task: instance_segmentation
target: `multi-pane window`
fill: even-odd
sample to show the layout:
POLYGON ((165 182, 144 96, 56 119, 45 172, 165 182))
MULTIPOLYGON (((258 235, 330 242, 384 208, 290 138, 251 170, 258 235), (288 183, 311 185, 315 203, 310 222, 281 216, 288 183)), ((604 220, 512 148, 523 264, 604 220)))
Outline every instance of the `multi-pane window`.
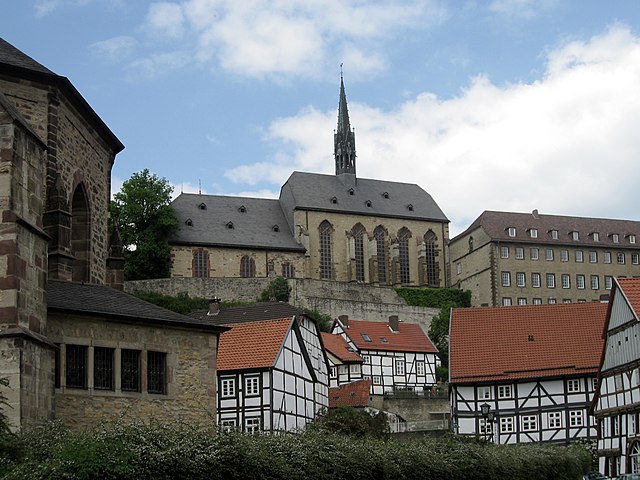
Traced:
POLYGON ((618 252, 616 255, 618 265, 619 264, 625 264, 625 255, 623 252, 618 252))
POLYGON ((220 427, 223 432, 227 433, 231 432, 235 430, 237 424, 235 419, 222 419, 220 423, 220 427))
POLYGON ((548 415, 548 428, 554 428, 552 429, 562 428, 562 412, 549 412, 548 415))
POLYGON ((193 273, 193 277, 201 278, 205 278, 209 276, 209 256, 208 251, 199 248, 193 251, 193 267, 192 271, 193 273))
POLYGON ((524 248, 522 247, 516 247, 515 250, 515 258, 519 260, 523 260, 524 258, 524 248))
POLYGON ((579 289, 584 289, 585 287, 585 275, 579 274, 577 275, 576 276, 576 288, 579 289))
POLYGON ((554 297, 549 297, 547 301, 548 304, 555 304, 557 303, 557 299, 554 297))
POLYGON ((511 284, 510 276, 510 272, 502 272, 501 275, 502 282, 502 286, 507 287, 509 287, 511 284))
POLYGON ((611 252, 607 252, 609 251, 603 253, 603 262, 606 264, 608 264, 612 262, 611 257, 611 252))
POLYGON ((632 253, 631 256, 631 263, 634 265, 638 265, 640 262, 640 255, 637 253, 632 253))
POLYGON ((562 288, 566 289, 571 288, 570 281, 570 275, 568 274, 562 274, 561 278, 562 284, 562 288))
POLYGON ((540 273, 532 273, 531 276, 531 281, 532 287, 537 288, 539 288, 541 285, 541 277, 540 273))
POLYGON ((511 398, 512 396, 512 386, 510 385, 502 385, 498 386, 498 398, 501 399, 511 398))
POLYGON ((534 228, 531 228, 529 231, 530 237, 533 238, 538 238, 538 230, 534 228))
POLYGON ((545 250, 545 259, 548 261, 553 261, 554 259, 554 253, 553 249, 548 248, 546 249, 545 250))
POLYGON ((547 288, 555 288, 555 274, 551 273, 547 273, 546 276, 546 280, 547 288))
POLYGON ((533 248, 530 248, 530 256, 531 260, 539 260, 539 248, 535 247, 531 247, 533 248))
POLYGON ((411 234, 409 230, 403 227, 399 232, 398 237, 398 249, 400 268, 400 282, 407 285, 410 281, 409 254, 409 241, 411 234))
POLYGON ((597 263, 597 252, 595 251, 589 251, 589 262, 592 263, 597 263))
POLYGON ((417 361, 416 364, 416 374, 419 375, 425 375, 426 372, 425 367, 425 362, 423 361, 417 361))
POLYGON ((522 430, 525 431, 534 431, 538 430, 538 419, 537 415, 523 415, 522 418, 522 430))
POLYGON ((121 349, 121 387, 122 391, 136 392, 140 391, 140 350, 121 349))
POLYGON ((371 357, 368 355, 364 355, 362 356, 364 364, 371 364, 371 357))
POLYGON ((597 275, 591 275, 590 277, 591 289, 596 290, 600 289, 599 288, 599 276, 597 275))
POLYGON ((620 432, 620 417, 617 415, 615 415, 611 417, 611 431, 613 436, 618 436, 620 432))
POLYGON ((563 304, 568 304, 572 303, 572 300, 569 298, 564 298, 562 301, 563 304))
POLYGON ((97 390, 114 390, 114 357, 115 349, 111 348, 98 347, 94 347, 94 388, 97 390))
POLYGON ((382 384, 381 380, 381 376, 377 375, 375 375, 372 377, 372 381, 374 385, 380 385, 382 384))
POLYGON ((87 375, 88 353, 88 347, 79 345, 66 345, 66 386, 69 388, 87 389, 87 375))
POLYGON ((594 242, 598 242, 599 240, 599 232, 594 232, 593 231, 592 236, 594 242))
POLYGON ((575 261, 579 263, 583 262, 583 251, 581 250, 576 250, 575 253, 575 261))
POLYGON ((167 354, 163 352, 147 351, 147 389, 148 393, 159 394, 167 394, 167 354))
POLYGON ((623 378, 622 374, 617 374, 615 375, 614 376, 614 380, 615 390, 618 391, 622 391, 624 388, 623 378))
POLYGON ((364 240, 365 230, 363 226, 359 223, 354 226, 351 232, 354 239, 355 278, 358 282, 364 282, 364 240))
POLYGON ((500 432, 503 433, 512 433, 514 430, 514 418, 512 417, 500 417, 500 432))
POLYGON ((508 236, 511 237, 516 237, 516 228, 514 227, 509 227, 508 230, 508 236))
POLYGON ((295 276, 295 265, 289 262, 286 262, 282 264, 282 277, 285 278, 294 278, 295 276))
POLYGON ((512 304, 512 298, 510 297, 503 297, 502 300, 502 306, 511 306, 512 304))
POLYGON ((245 432, 251 434, 259 432, 260 428, 260 417, 246 417, 245 420, 245 432))
POLYGON ((552 239, 557 240, 559 237, 559 231, 554 229, 550 231, 551 237, 552 239))
POLYGON ((360 364, 351 364, 349 367, 351 373, 355 373, 356 374, 360 373, 360 364))
POLYGON ((562 262, 568 262, 569 258, 569 254, 568 250, 564 249, 563 248, 560 252, 560 257, 562 262))
POLYGON ((535 305, 541 305, 542 303, 542 298, 535 297, 532 299, 532 303, 535 305))
POLYGON ((615 243, 619 243, 619 234, 611 234, 612 242, 615 243))
POLYGON ((630 244, 635 244, 636 242, 636 235, 632 234, 629 234, 628 236, 628 240, 630 244))
POLYGON ((254 278, 256 273, 255 261, 253 257, 246 255, 241 257, 240 266, 240 277, 245 278, 254 278))
POLYGON ((581 410, 570 410, 569 413, 569 424, 571 427, 575 427, 582 426, 583 424, 583 411, 581 410))
POLYGON ((526 283, 525 278, 525 273, 523 272, 517 272, 516 275, 516 285, 519 287, 525 287, 526 283))
POLYGON ((387 245, 386 241, 387 233, 385 229, 381 226, 378 226, 374 231, 374 235, 376 242, 376 249, 378 265, 378 281, 381 285, 387 283, 387 245))
POLYGON ((395 362, 395 374, 398 375, 404 375, 405 373, 405 364, 403 359, 396 359, 395 362))
POLYGON ((478 419, 479 430, 478 431, 480 435, 491 435, 493 432, 493 427, 492 422, 488 421, 488 419, 483 418, 479 418, 481 419, 478 419))
POLYGON ((571 233, 573 241, 578 241, 579 239, 579 232, 577 231, 572 231, 571 233))
POLYGON ((501 246, 500 249, 500 257, 503 259, 509 258, 509 247, 507 246, 501 246))
POLYGON ((492 398, 491 391, 492 393, 492 387, 490 386, 481 386, 477 387, 477 396, 478 400, 487 400, 492 398))
POLYGON ((254 396, 259 395, 260 391, 259 384, 259 376, 246 376, 245 379, 245 396, 254 396))
POLYGON ((326 220, 320 224, 319 229, 320 259, 320 279, 332 279, 332 238, 333 226, 326 220))
POLYGON ((605 289, 610 290, 612 287, 612 276, 606 276, 604 277, 605 289))
POLYGON ((580 392, 580 383, 579 379, 568 379, 567 382, 567 392, 569 393, 573 393, 580 392))
POLYGON ((428 286, 433 287, 439 286, 439 274, 438 265, 436 257, 437 243, 437 237, 433 231, 429 230, 424 236, 427 274, 427 282, 428 286))
POLYGON ((235 396, 235 378, 222 378, 221 381, 221 392, 220 392, 222 397, 231 397, 235 396))
POLYGON ((527 303, 527 299, 524 297, 518 297, 517 300, 517 304, 520 305, 526 305, 527 303))

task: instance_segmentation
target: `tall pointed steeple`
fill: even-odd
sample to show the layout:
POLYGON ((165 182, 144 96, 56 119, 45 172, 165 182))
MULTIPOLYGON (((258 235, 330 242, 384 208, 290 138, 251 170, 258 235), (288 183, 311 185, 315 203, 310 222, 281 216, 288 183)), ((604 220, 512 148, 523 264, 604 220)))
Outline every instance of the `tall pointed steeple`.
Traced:
POLYGON ((356 166, 355 133, 351 129, 350 124, 343 78, 341 72, 341 81, 339 103, 338 120, 337 129, 334 135, 334 154, 336 171, 336 175, 345 174, 351 174, 355 176, 356 172, 356 166))

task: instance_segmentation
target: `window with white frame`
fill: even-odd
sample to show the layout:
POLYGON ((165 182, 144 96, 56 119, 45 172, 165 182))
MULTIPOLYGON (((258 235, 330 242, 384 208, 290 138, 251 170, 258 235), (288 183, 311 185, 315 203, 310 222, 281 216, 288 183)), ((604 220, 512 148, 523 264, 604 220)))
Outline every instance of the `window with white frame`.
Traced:
POLYGON ((577 275, 576 276, 576 288, 579 289, 585 289, 585 275, 579 274, 577 275))
POLYGON ((532 300, 532 303, 535 305, 541 305, 542 303, 542 298, 536 297, 535 296, 532 300))
POLYGON ((562 288, 567 289, 571 288, 570 281, 570 275, 568 274, 562 274, 561 279, 562 284, 562 288))
POLYGON ((619 243, 619 234, 611 234, 611 238, 613 243, 619 243))
POLYGON ((575 253, 575 262, 580 263, 584 262, 583 261, 583 251, 581 250, 576 250, 575 253))
POLYGON ((638 265, 640 262, 640 255, 637 253, 632 253, 631 256, 631 263, 634 265, 638 265))
POLYGON ((594 242, 598 242, 599 240, 599 232, 593 232, 592 234, 592 238, 594 242))
POLYGON ((492 398, 492 387, 490 386, 478 386, 477 389, 477 399, 480 400, 488 400, 492 398))
POLYGON ((630 234, 629 233, 628 238, 630 244, 635 244, 636 242, 636 235, 632 234, 630 234))
POLYGON ((372 381, 374 385, 381 385, 381 376, 377 375, 375 375, 372 377, 372 381))
POLYGON ((541 284, 541 277, 540 273, 532 273, 531 276, 531 283, 532 287, 536 288, 540 288, 541 284))
POLYGON ((338 372, 337 367, 333 366, 331 367, 330 368, 330 377, 333 378, 337 378, 338 376, 338 372))
POLYGON ((589 262, 592 263, 597 263, 597 251, 589 251, 589 262))
POLYGON ((514 227, 509 227, 508 230, 508 236, 511 237, 516 237, 516 228, 514 227))
POLYGON ((509 287, 511 284, 510 276, 510 272, 501 272, 502 286, 505 287, 509 287))
POLYGON ((598 385, 598 381, 597 378, 593 377, 591 383, 591 390, 594 391, 596 390, 598 385))
POLYGON ((637 430, 636 421, 636 414, 630 414, 629 417, 629 433, 633 435, 637 434, 636 428, 637 430))
POLYGON ((491 422, 484 418, 479 418, 481 419, 478 419, 479 424, 478 425, 479 429, 478 431, 480 435, 491 435, 493 432, 493 427, 492 422, 491 422))
POLYGON ((357 364, 350 364, 350 373, 352 373, 356 374, 360 373, 360 364, 359 364, 355 363, 357 364))
POLYGON ((618 391, 622 391, 624 388, 623 378, 622 374, 615 374, 614 377, 614 382, 615 390, 618 391))
POLYGON ((547 414, 548 424, 548 428, 553 429, 557 429, 562 428, 562 412, 550 412, 547 414))
POLYGON ((527 299, 524 297, 518 297, 517 300, 517 305, 526 305, 527 303, 527 299))
POLYGON ((425 375, 426 371, 425 366, 425 362, 423 361, 417 361, 416 364, 416 374, 419 375, 425 375))
POLYGON ((221 395, 224 399, 224 397, 231 397, 235 396, 235 378, 221 378, 221 395))
POLYGON ((538 419, 537 415, 523 415, 521 418, 522 426, 522 430, 526 432, 534 431, 538 430, 538 419))
POLYGON ((567 382, 567 392, 569 393, 573 393, 580 392, 580 383, 579 379, 568 379, 567 382))
POLYGON ((502 306, 511 306, 512 304, 512 298, 510 297, 503 297, 502 300, 502 306))
POLYGON ((509 257, 509 247, 507 246, 501 246, 500 251, 500 257, 504 259, 505 259, 509 257))
POLYGON ((395 359, 395 374, 398 375, 404 375, 405 373, 405 364, 404 359, 395 359))
POLYGON ((548 261, 553 261, 554 259, 554 253, 553 249, 547 248, 545 251, 545 259, 548 261))
POLYGON ((569 413, 569 426, 572 427, 578 427, 583 425, 583 418, 584 412, 581 410, 570 410, 569 413))
POLYGON ((531 247, 533 248, 530 248, 530 256, 531 260, 539 260, 539 248, 535 247, 531 247))
POLYGON ((500 417, 500 432, 503 433, 510 433, 514 432, 514 418, 512 417, 500 417))
POLYGON ((501 399, 505 399, 512 398, 512 386, 510 385, 502 385, 498 386, 498 398, 501 399))
POLYGON ((220 428, 222 431, 227 433, 235 430, 237 425, 236 420, 237 419, 224 419, 220 421, 220 428))
POLYGON ((363 355, 362 357, 365 364, 371 364, 371 357, 368 355, 363 355))
POLYGON ((559 231, 554 229, 550 231, 551 238, 555 240, 557 240, 559 237, 559 231))
POLYGON ((245 379, 245 396, 254 396, 259 395, 260 391, 259 384, 259 376, 246 376, 245 379))
POLYGON ((547 301, 548 304, 555 304, 557 303, 557 299, 554 297, 549 297, 547 301))
POLYGON ((563 248, 560 252, 560 257, 562 262, 568 262, 569 260, 569 254, 568 250, 564 249, 563 248))
POLYGON ((563 304, 568 304, 572 303, 572 299, 568 298, 564 298, 562 301, 563 304))
POLYGON ((523 272, 517 272, 516 275, 516 285, 519 287, 525 287, 526 283, 525 277, 525 273, 523 272))
POLYGON ((625 255, 623 252, 618 252, 616 255, 618 265, 619 264, 625 264, 625 255))
POLYGON ((615 415, 611 417, 611 431, 613 436, 618 436, 620 432, 620 417, 617 415, 615 415))
POLYGON ((524 248, 522 247, 516 247, 515 250, 515 258, 518 260, 523 260, 524 258, 524 248))
POLYGON ((251 434, 259 432, 260 428, 260 417, 246 417, 244 422, 245 432, 251 434))
POLYGON ((538 230, 535 228, 531 228, 529 231, 530 238, 538 238, 538 230))
POLYGON ((348 372, 348 366, 343 364, 339 366, 339 373, 342 375, 346 375, 348 372))
POLYGON ((572 231, 571 234, 572 238, 574 241, 578 241, 579 239, 579 232, 577 231, 572 231))
POLYGON ((608 264, 609 264, 612 262, 611 257, 611 252, 606 251, 606 252, 603 253, 603 263, 608 264))
POLYGON ((596 290, 600 289, 599 288, 599 276, 597 275, 591 275, 590 277, 591 289, 596 290))
POLYGON ((555 274, 551 273, 547 273, 546 276, 546 280, 547 288, 555 288, 555 274))

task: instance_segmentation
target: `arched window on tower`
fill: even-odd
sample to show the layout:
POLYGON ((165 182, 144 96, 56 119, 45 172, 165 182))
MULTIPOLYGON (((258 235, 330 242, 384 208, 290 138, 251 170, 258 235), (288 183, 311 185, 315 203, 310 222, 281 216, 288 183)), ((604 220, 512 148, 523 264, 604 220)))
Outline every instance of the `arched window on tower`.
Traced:
POLYGON ((192 273, 193 277, 202 278, 209 278, 209 257, 208 252, 201 248, 198 248, 193 251, 193 258, 192 273))
POLYGON ((332 279, 332 240, 333 226, 326 220, 320 224, 319 229, 320 265, 320 279, 332 279))
POLYGON ((426 263, 426 279, 429 287, 439 287, 439 270, 436 257, 437 245, 437 238, 435 234, 431 229, 424 235, 426 263))
POLYGON ((409 251, 409 240, 411 237, 411 232, 404 226, 398 233, 399 261, 399 265, 400 283, 405 284, 410 283, 410 274, 409 251))
POLYGON ((378 282, 381 284, 386 284, 388 280, 387 277, 387 232, 385 228, 381 226, 377 226, 374 231, 374 235, 377 245, 376 250, 378 266, 378 282))
POLYGON ((85 187, 81 182, 76 188, 73 195, 72 200, 71 241, 71 253, 75 258, 73 266, 72 280, 78 282, 89 282, 90 276, 90 212, 85 187))
POLYGON ((244 278, 251 278, 255 277, 255 262, 254 258, 246 255, 241 258, 240 267, 240 276, 244 278))
POLYGON ((364 265, 364 238, 366 231, 362 224, 358 223, 352 228, 351 233, 354 239, 355 273, 355 279, 359 282, 364 282, 365 278, 364 265))

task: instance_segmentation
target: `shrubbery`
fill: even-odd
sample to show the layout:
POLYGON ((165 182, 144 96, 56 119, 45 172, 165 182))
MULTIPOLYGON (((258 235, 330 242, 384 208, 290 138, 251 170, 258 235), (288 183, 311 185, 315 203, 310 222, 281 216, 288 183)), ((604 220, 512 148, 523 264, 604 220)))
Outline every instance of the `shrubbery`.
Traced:
POLYGON ((581 446, 565 447, 533 445, 513 446, 497 446, 483 442, 446 437, 399 441, 312 432, 295 435, 245 435, 237 433, 216 433, 209 430, 185 425, 169 427, 158 425, 114 426, 89 433, 69 433, 57 423, 41 428, 24 432, 19 437, 20 454, 14 462, 0 466, 0 472, 6 480, 63 478, 68 479, 112 478, 125 479, 168 479, 179 478, 202 479, 308 479, 320 480, 353 479, 400 479, 409 480, 500 479, 575 480, 590 465, 589 452, 581 446))
POLYGON ((440 308, 452 306, 461 307, 469 307, 471 304, 471 292, 457 289, 439 288, 410 288, 404 287, 395 289, 398 294, 411 306, 417 306, 435 308, 440 308))

